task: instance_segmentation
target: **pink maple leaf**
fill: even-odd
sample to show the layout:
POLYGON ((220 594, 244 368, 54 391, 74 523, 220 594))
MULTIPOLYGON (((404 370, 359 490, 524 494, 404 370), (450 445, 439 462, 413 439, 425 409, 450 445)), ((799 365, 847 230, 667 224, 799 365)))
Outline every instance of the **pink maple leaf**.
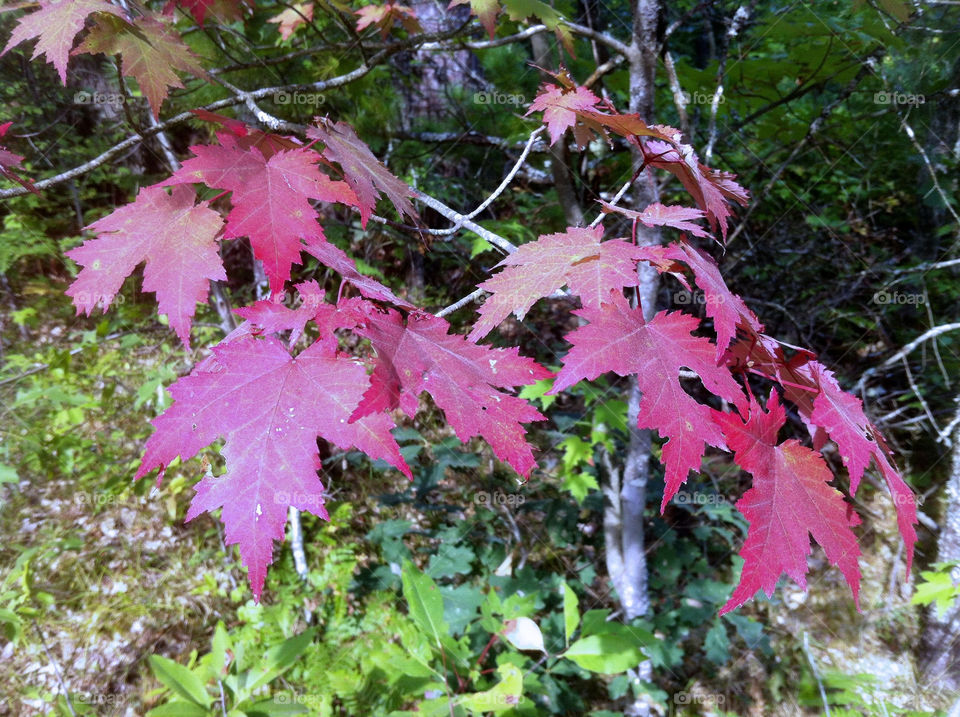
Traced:
POLYGON ((143 290, 156 292, 160 313, 168 315, 172 327, 188 349, 191 323, 197 303, 206 301, 210 280, 223 280, 227 278, 217 250, 217 237, 223 226, 222 218, 204 202, 195 205, 195 193, 191 187, 175 187, 170 195, 158 185, 142 189, 133 203, 124 206, 86 228, 98 234, 98 239, 89 240, 66 254, 84 268, 65 293, 73 298, 78 313, 90 314, 98 304, 107 309, 126 278, 140 262, 145 262, 143 290))
POLYGON ((149 439, 136 479, 159 467, 161 480, 165 467, 178 455, 185 461, 219 438, 224 438, 225 474, 205 477, 198 485, 186 520, 222 507, 226 544, 238 544, 255 598, 260 597, 275 540, 282 541, 290 505, 327 519, 322 484, 316 474, 321 466, 316 440, 318 436, 343 449, 356 447, 374 459, 383 459, 410 477, 410 470, 390 432, 395 424, 385 413, 350 421, 350 416, 370 383, 362 363, 337 353, 336 340, 320 340, 294 358, 275 338, 257 339, 247 337, 214 348, 215 362, 180 379, 169 388, 175 403, 153 421, 156 431, 149 439))
POLYGON ((622 376, 635 374, 642 394, 637 427, 656 429, 667 441, 663 448, 666 486, 661 510, 686 480, 689 470, 699 470, 706 445, 724 448, 723 434, 712 419, 712 409, 698 402, 680 387, 679 371, 684 366, 695 372, 711 393, 746 410, 746 398, 727 367, 716 363, 716 347, 704 338, 691 335, 700 322, 694 317, 680 312, 659 312, 650 322, 644 322, 642 308, 631 308, 619 291, 611 291, 607 302, 598 307, 589 307, 573 312, 590 322, 565 337, 573 345, 564 359, 562 368, 549 394, 556 394, 583 379, 591 380, 610 371, 622 376))
POLYGON ((860 553, 856 537, 851 528, 860 523, 859 518, 845 502, 841 493, 829 485, 833 475, 820 455, 793 439, 778 444, 778 432, 785 422, 785 412, 775 392, 771 392, 766 413, 752 397, 747 421, 731 413, 715 412, 714 419, 722 428, 728 446, 734 453, 736 462, 753 477, 753 484, 736 505, 749 522, 748 534, 741 553, 744 563, 739 584, 719 614, 723 614, 743 604, 762 588, 770 597, 780 576, 785 573, 806 589, 807 558, 811 551, 810 534, 823 547, 830 563, 839 567, 851 588, 854 598, 858 600, 860 576, 858 561, 860 553))

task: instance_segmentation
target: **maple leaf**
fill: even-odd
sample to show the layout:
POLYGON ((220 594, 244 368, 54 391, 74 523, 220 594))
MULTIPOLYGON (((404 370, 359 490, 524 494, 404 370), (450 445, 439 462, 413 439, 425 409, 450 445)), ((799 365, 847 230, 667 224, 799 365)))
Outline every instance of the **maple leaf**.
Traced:
POLYGON ((635 221, 639 221, 649 227, 666 226, 688 232, 695 236, 705 238, 710 236, 700 226, 691 222, 706 216, 702 210, 679 206, 667 206, 657 202, 649 205, 641 212, 612 205, 604 201, 600 201, 605 213, 618 213, 635 221))
POLYGON ((354 286, 366 297, 391 303, 397 306, 410 309, 414 308, 412 304, 398 297, 387 287, 372 277, 361 274, 357 268, 355 262, 342 250, 325 240, 310 240, 305 247, 306 251, 318 259, 321 263, 339 273, 347 281, 354 286))
POLYGON ((70 51, 77 35, 83 28, 86 20, 92 13, 106 13, 124 19, 124 14, 121 8, 103 0, 39 0, 40 9, 20 19, 1 55, 28 39, 38 38, 31 59, 35 59, 42 54, 54 65, 63 84, 66 85, 66 73, 70 51))
POLYGON ((99 303, 107 309, 126 278, 140 262, 145 262, 143 290, 156 292, 160 313, 168 315, 170 324, 188 349, 191 323, 197 302, 206 302, 210 280, 227 280, 218 252, 216 239, 223 226, 222 218, 204 202, 195 205, 195 193, 190 187, 176 187, 170 195, 158 186, 142 188, 135 201, 86 227, 98 235, 97 239, 89 240, 65 254, 84 268, 65 293, 72 297, 78 313, 90 314, 99 303))
POLYGON ((278 24, 279 32, 283 40, 289 40, 295 31, 301 26, 312 22, 314 7, 312 2, 299 3, 289 7, 277 15, 268 19, 268 23, 278 24))
POLYGON ((797 352, 790 359, 786 359, 781 343, 763 334, 754 333, 749 327, 741 324, 744 337, 732 345, 728 352, 728 361, 748 367, 752 371, 776 381, 784 387, 784 397, 795 404, 812 437, 814 449, 820 450, 829 438, 835 442, 849 474, 851 495, 855 494, 865 470, 873 460, 886 482, 897 512, 898 527, 906 547, 907 573, 911 568, 916 539, 916 499, 894 464, 892 452, 878 429, 865 415, 861 400, 843 391, 833 374, 822 365, 811 352, 793 347, 797 352))
POLYGON ((842 390, 834 375, 818 362, 813 361, 808 365, 819 389, 813 402, 813 409, 809 414, 809 420, 824 429, 837 446, 850 478, 850 493, 855 494, 863 474, 872 459, 885 479, 897 512, 898 526, 906 546, 906 573, 911 571, 914 548, 917 538, 914 526, 917 522, 915 496, 893 463, 891 452, 879 430, 865 416, 861 400, 842 390))
POLYGON ((409 33, 422 32, 422 28, 413 9, 407 6, 393 3, 387 3, 381 6, 367 5, 354 13, 359 16, 356 29, 358 34, 369 26, 374 25, 379 28, 382 40, 387 37, 395 22, 399 22, 409 33))
MULTIPOLYGON (((9 150, 4 146, 0 144, 0 175, 19 184, 33 193, 39 196, 40 192, 35 187, 32 179, 22 177, 14 170, 22 169, 21 165, 23 157, 9 150)), ((0 125, 0 139, 4 136, 13 124, 11 121, 0 125)))
POLYGON ((686 243, 674 243, 669 246, 663 255, 668 259, 684 263, 692 270, 697 285, 705 294, 705 313, 713 319, 717 338, 717 359, 721 357, 735 337, 738 325, 744 325, 754 332, 761 333, 763 328, 755 314, 748 308, 742 298, 730 291, 725 282, 715 261, 704 252, 686 243))
POLYGON ((308 128, 306 135, 323 143, 325 147, 322 153, 325 158, 340 165, 345 179, 353 188, 359 201, 361 222, 364 227, 373 211, 381 192, 389 198, 399 212, 417 220, 418 216, 409 200, 414 194, 408 185, 395 176, 375 157, 366 144, 359 139, 353 129, 344 122, 333 123, 321 119, 317 126, 308 128))
POLYGON ((302 148, 303 144, 293 138, 264 131, 250 126, 239 120, 227 117, 202 109, 189 110, 199 119, 210 122, 219 124, 236 137, 236 146, 247 151, 256 146, 260 151, 267 160, 279 151, 302 148))
POLYGON ((736 462, 753 477, 753 484, 736 505, 749 522, 748 534, 741 553, 744 563, 739 584, 729 600, 719 612, 723 614, 743 604, 762 588, 770 598, 780 576, 785 573, 806 589, 807 557, 811 553, 810 534, 823 547, 829 562, 840 569, 851 588, 855 601, 858 601, 860 576, 858 561, 860 553, 856 537, 851 528, 861 522, 839 491, 829 485, 833 475, 820 455, 793 439, 778 444, 777 434, 787 418, 775 392, 771 392, 765 413, 752 397, 747 421, 731 413, 715 412, 714 419, 722 428, 727 445, 734 453, 736 462))
POLYGON ((389 431, 395 426, 387 415, 379 414, 353 421, 348 420, 369 383, 363 364, 337 353, 335 341, 321 340, 293 358, 277 340, 245 338, 214 348, 215 370, 197 370, 173 384, 169 389, 175 403, 153 421, 156 431, 149 439, 136 479, 160 467, 160 473, 178 455, 185 461, 222 436, 226 470, 222 476, 207 476, 198 485, 186 520, 222 507, 226 544, 239 544, 242 561, 249 569, 249 579, 255 597, 259 600, 268 564, 272 561, 273 540, 282 540, 290 505, 326 519, 322 484, 316 474, 321 465, 316 440, 318 436, 343 449, 356 447, 374 459, 383 459, 410 477, 411 473, 389 431))
POLYGON ((531 384, 553 374, 530 359, 520 356, 517 349, 496 349, 471 343, 463 336, 449 333, 450 326, 445 320, 422 313, 411 315, 405 323, 398 311, 382 311, 367 303, 364 324, 354 331, 371 341, 378 357, 369 388, 350 420, 359 419, 372 413, 400 407, 411 418, 417 413, 419 393, 428 392, 462 443, 479 434, 488 442, 499 459, 509 464, 521 475, 528 476, 535 464, 531 447, 525 440, 525 430, 521 424, 546 419, 527 402, 497 389, 531 384))
POLYGON ((176 32, 158 20, 150 17, 140 17, 135 20, 132 26, 112 18, 99 19, 85 39, 71 54, 77 55, 82 53, 114 55, 121 55, 121 69, 124 76, 135 78, 151 107, 154 117, 158 118, 161 105, 168 95, 168 87, 181 88, 185 87, 174 70, 187 72, 199 78, 209 79, 209 75, 198 63, 195 57, 176 32))
POLYGON ((262 261, 272 293, 281 290, 285 281, 289 278, 291 265, 300 262, 301 239, 320 242, 324 237, 309 199, 357 205, 356 197, 345 183, 332 180, 317 169, 319 154, 304 148, 277 151, 267 159, 259 148, 252 146, 244 148, 232 133, 218 132, 219 145, 199 145, 190 148, 195 157, 185 161, 180 169, 161 185, 202 182, 209 187, 231 191, 232 208, 227 217, 226 238, 249 236, 256 257, 262 261))
POLYGON ((735 182, 735 175, 714 170, 700 163, 692 147, 679 142, 679 132, 671 143, 657 140, 648 141, 643 146, 645 161, 648 165, 668 171, 676 176, 705 213, 713 228, 719 227, 724 240, 727 234, 728 221, 733 215, 727 202, 728 198, 744 206, 748 203, 749 193, 735 182))
POLYGON ((582 148, 589 144, 590 135, 586 128, 577 124, 579 112, 592 110, 600 99, 586 87, 562 88, 553 84, 545 83, 524 116, 529 116, 532 112, 539 111, 543 112, 543 120, 547 125, 552 145, 556 143, 568 129, 573 128, 575 140, 578 146, 582 148))
POLYGON ((691 335, 700 323, 695 317, 678 312, 659 312, 650 322, 644 322, 642 308, 631 308, 619 291, 610 291, 606 303, 572 312, 590 322, 565 337, 572 344, 549 395, 554 395, 584 379, 592 380, 609 371, 624 377, 635 373, 642 395, 638 416, 638 428, 655 428, 667 441, 662 452, 666 484, 661 510, 685 481, 690 470, 699 470, 706 445, 724 448, 723 434, 712 419, 712 409, 699 403, 683 390, 679 381, 680 368, 685 367, 697 373, 706 388, 715 395, 745 409, 747 399, 725 365, 716 365, 716 347, 705 338, 691 335))
POLYGON ((199 25, 203 26, 207 15, 210 15, 219 22, 225 24, 242 18, 241 5, 246 3, 246 0, 169 0, 164 8, 164 13, 172 13, 175 7, 179 6, 193 17, 199 25))
POLYGON ((636 265, 639 255, 638 248, 626 241, 617 239, 600 242, 604 230, 599 226, 595 228, 568 228, 567 232, 542 236, 535 242, 522 245, 498 264, 505 269, 478 286, 491 294, 479 309, 480 317, 468 337, 473 341, 482 338, 513 312, 521 319, 538 299, 549 295, 566 285, 572 293, 579 295, 584 306, 596 306, 606 299, 611 289, 632 286, 637 283, 636 265))
POLYGON ((458 5, 469 5, 472 14, 476 16, 487 31, 491 40, 494 38, 496 29, 496 17, 499 11, 500 7, 498 0, 451 0, 447 8, 450 9, 458 5))

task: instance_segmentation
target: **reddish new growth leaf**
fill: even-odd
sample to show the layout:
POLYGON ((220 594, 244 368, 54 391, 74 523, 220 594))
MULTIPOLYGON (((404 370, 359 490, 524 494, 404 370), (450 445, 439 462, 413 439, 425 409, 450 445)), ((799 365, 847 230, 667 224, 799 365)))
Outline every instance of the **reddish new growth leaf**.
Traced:
POLYGON ((393 27, 395 22, 399 22, 409 33, 424 32, 413 9, 407 6, 393 3, 387 3, 381 6, 369 5, 362 8, 354 13, 359 16, 357 23, 357 33, 361 32, 369 26, 374 25, 380 30, 381 38, 385 39, 393 27))
POLYGON ((184 88, 175 70, 186 72, 200 78, 210 78, 176 32, 158 20, 148 17, 137 18, 132 26, 107 16, 98 20, 84 41, 73 51, 74 55, 84 53, 114 55, 122 55, 121 68, 124 76, 135 78, 151 107, 154 117, 158 118, 161 105, 168 95, 168 87, 184 88))
POLYGON ((860 575, 858 563, 859 549, 856 537, 851 528, 861 522, 839 491, 829 485, 833 475, 820 455, 792 439, 779 444, 777 434, 785 422, 785 411, 773 391, 768 399, 766 412, 751 398, 749 418, 745 422, 738 416, 716 411, 714 415, 738 464, 753 476, 753 484, 736 505, 750 523, 748 535, 741 553, 744 563, 739 584, 719 614, 728 612, 743 604, 762 588, 770 597, 781 574, 785 573, 806 589, 807 558, 811 551, 810 534, 823 547, 830 562, 839 567, 851 588, 854 598, 858 600, 860 575))
POLYGON ((90 314, 99 303, 106 310, 126 278, 140 262, 145 262, 143 290, 156 292, 160 313, 168 315, 170 325, 189 349, 191 323, 197 302, 206 302, 210 280, 223 280, 227 278, 217 250, 217 237, 224 225, 220 215, 208 207, 208 202, 194 204, 195 194, 190 187, 176 187, 170 195, 159 186, 143 188, 133 203, 124 206, 89 226, 99 236, 68 252, 67 256, 84 267, 66 293, 73 298, 78 313, 90 314))
POLYGON ((706 445, 724 447, 723 435, 712 419, 712 409, 699 403, 683 390, 679 381, 680 368, 685 367, 697 373, 706 388, 715 395, 746 410, 746 398, 727 367, 716 363, 716 347, 706 339, 691 334, 699 325, 697 318, 678 312, 660 312, 649 322, 644 321, 642 309, 630 307, 620 291, 611 291, 605 304, 573 312, 590 322, 566 337, 572 345, 550 394, 556 394, 583 379, 591 380, 611 371, 621 376, 635 374, 642 394, 638 417, 638 427, 655 429, 668 441, 663 448, 666 485, 662 507, 672 498, 691 470, 699 470, 706 445))
POLYGON ((278 24, 280 34, 283 40, 289 40, 295 31, 301 26, 312 22, 313 16, 314 6, 312 2, 300 3, 287 8, 277 15, 268 19, 268 23, 278 24))
POLYGON ((539 111, 543 112, 543 120, 547 125, 552 145, 558 141, 568 129, 573 129, 576 143, 581 149, 590 142, 590 131, 584 126, 578 123, 578 112, 593 110, 600 99, 586 87, 562 88, 546 82, 524 116, 529 116, 532 112, 539 111))
POLYGON ((448 6, 448 10, 458 5, 469 5, 471 9, 471 13, 476 16, 487 31, 491 40, 494 38, 496 29, 496 17, 500 9, 499 0, 451 0, 448 6))
POLYGON ((542 235, 536 242, 523 245, 496 266, 506 268, 478 286, 491 293, 479 310, 481 316, 468 337, 473 341, 482 338, 513 312, 521 319, 538 299, 549 295, 566 285, 572 293, 579 295, 584 306, 597 306, 608 297, 611 288, 632 286, 637 283, 636 264, 640 254, 637 247, 623 240, 617 239, 601 242, 603 227, 589 228, 570 228, 563 234, 542 235))
POLYGON ((186 460, 220 437, 224 439, 225 474, 205 477, 198 485, 187 519, 221 508, 227 544, 238 544, 255 598, 260 598, 267 567, 272 560, 273 540, 282 540, 289 506, 326 518, 322 484, 316 475, 321 466, 316 440, 318 436, 343 449, 356 447, 375 459, 383 459, 410 477, 411 473, 389 431, 395 426, 385 413, 356 420, 349 420, 369 382, 363 365, 337 353, 335 340, 321 340, 293 358, 277 340, 245 338, 214 348, 214 370, 196 370, 170 387, 174 405, 153 421, 156 431, 148 441, 137 479, 160 467, 160 479, 164 469, 177 455, 186 460))
POLYGON ((351 189, 343 182, 333 181, 319 171, 316 164, 320 159, 316 152, 302 148, 277 151, 268 157, 257 147, 244 147, 235 135, 219 131, 220 145, 202 145, 189 148, 196 156, 184 162, 183 167, 161 185, 168 185, 201 182, 210 187, 231 191, 233 207, 227 217, 226 238, 249 237, 256 257, 262 261, 272 292, 280 291, 289 277, 291 264, 300 263, 301 241, 313 242, 323 241, 324 236, 309 199, 356 205, 356 199, 351 189))
POLYGON ((333 123, 320 119, 317 127, 310 127, 307 131, 308 136, 323 143, 325 147, 322 153, 325 158, 340 165, 346 180, 354 189, 358 198, 363 227, 375 209, 376 202, 382 192, 388 197, 399 213, 404 214, 413 219, 417 219, 417 214, 409 200, 414 195, 409 186, 391 173, 373 154, 367 145, 360 140, 350 126, 342 122, 333 123))
POLYGON ((553 375, 532 360, 518 355, 518 349, 494 349, 469 342, 465 337, 449 333, 449 324, 442 319, 424 314, 411 315, 406 322, 396 310, 382 312, 372 305, 366 304, 364 325, 355 331, 370 340, 378 357, 369 388, 350 420, 356 420, 373 413, 400 407, 410 417, 417 413, 419 393, 429 392, 460 440, 465 442, 478 434, 488 442, 499 459, 509 464, 521 475, 528 476, 535 464, 531 446, 525 441, 525 430, 521 424, 546 419, 526 401, 505 393, 499 389, 530 384, 553 375))
POLYGON ((709 234, 698 225, 691 221, 701 219, 706 215, 700 210, 679 206, 666 206, 660 203, 653 203, 641 212, 613 205, 601 200, 604 213, 618 213, 633 220, 638 221, 649 227, 665 226, 688 232, 698 237, 709 237, 709 234))
MULTIPOLYGON (((35 187, 32 179, 21 177, 15 170, 22 169, 21 165, 23 157, 10 151, 4 146, 0 144, 0 175, 19 184, 30 191, 39 196, 41 194, 35 187)), ((0 125, 0 139, 4 136, 13 124, 11 121, 0 125)))
POLYGON ((31 59, 35 59, 42 54, 54 65, 63 84, 66 85, 66 73, 70 51, 77 35, 83 28, 86 20, 92 13, 107 13, 124 19, 124 14, 121 8, 103 0, 39 0, 40 9, 20 19, 1 55, 28 39, 38 38, 31 59))
POLYGON ((241 6, 247 0, 169 0, 164 8, 164 13, 171 13, 178 6, 191 15, 199 25, 203 26, 208 15, 212 17, 218 22, 225 24, 240 19, 242 15, 241 6))

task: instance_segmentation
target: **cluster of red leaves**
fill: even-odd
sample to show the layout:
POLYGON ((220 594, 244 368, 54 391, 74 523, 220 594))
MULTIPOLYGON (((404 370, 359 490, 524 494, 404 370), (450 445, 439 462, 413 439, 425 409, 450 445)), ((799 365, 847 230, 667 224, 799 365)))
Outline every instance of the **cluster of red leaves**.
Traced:
MULTIPOLYGON (((723 611, 739 606, 762 588, 770 595, 782 573, 805 585, 811 534, 858 595, 857 516, 838 489, 820 450, 831 440, 844 460, 852 497, 871 462, 877 466, 893 495, 910 567, 916 535, 914 497, 896 468, 889 447, 856 398, 842 390, 832 373, 807 350, 786 348, 770 336, 743 300, 728 289, 714 260, 685 237, 667 246, 639 246, 626 239, 603 240, 603 229, 572 228, 525 245, 501 262, 501 271, 480 285, 490 295, 468 337, 452 333, 447 321, 424 313, 360 271, 346 253, 325 240, 319 207, 324 202, 358 209, 364 227, 382 196, 415 222, 411 188, 387 170, 347 124, 321 121, 307 132, 312 144, 256 130, 235 121, 198 111, 198 116, 221 124, 216 143, 191 147, 193 156, 165 182, 142 189, 135 201, 87 227, 97 236, 67 254, 83 268, 68 291, 80 313, 108 307, 127 276, 144 262, 144 290, 156 292, 160 311, 187 347, 195 306, 206 299, 210 281, 226 279, 218 242, 246 236, 278 296, 304 250, 338 273, 360 294, 328 304, 322 287, 312 282, 298 285, 300 307, 265 300, 237 311, 246 321, 170 389, 175 403, 155 422, 137 478, 223 439, 226 473, 201 480, 187 519, 221 508, 229 544, 238 544, 258 598, 290 505, 326 518, 317 439, 361 451, 412 475, 391 433, 397 408, 412 418, 426 392, 462 442, 482 436, 496 456, 526 477, 537 465, 523 425, 546 418, 510 390, 554 375, 514 349, 496 349, 476 343, 512 314, 522 317, 537 301, 563 288, 580 299, 583 324, 566 337, 570 344, 551 393, 609 372, 635 377, 642 392, 636 427, 656 430, 664 440, 665 506, 703 459, 708 446, 728 451, 754 481, 737 505, 749 522, 741 581, 723 611), (703 291, 716 342, 704 337, 699 318, 682 312, 662 311, 649 320, 623 293, 637 286, 639 261, 703 291), (778 437, 786 419, 786 404, 792 405, 809 429, 812 447, 778 437), (681 369, 692 371, 724 410, 697 401, 681 384, 681 369), (341 352, 337 331, 350 331, 370 342, 372 357, 341 352), (230 194, 225 218, 207 201, 198 201, 194 184, 230 194), (316 337, 306 350, 291 352, 312 321, 316 337), (754 396, 750 378, 770 390, 765 409, 754 396), (288 346, 272 335, 287 332, 288 346)), ((560 71, 529 108, 542 113, 553 144, 571 130, 577 145, 618 134, 642 154, 645 168, 664 169, 678 178, 698 208, 653 204, 639 211, 604 205, 636 222, 710 238, 701 220, 725 240, 733 203, 745 205, 749 196, 732 175, 704 166, 674 128, 647 124, 639 116, 621 113, 560 71)), ((65 81, 69 54, 102 53, 121 56, 123 74, 135 77, 156 115, 170 87, 182 87, 174 70, 205 76, 175 31, 155 17, 129 17, 117 6, 102 0, 40 0, 40 9, 21 18, 3 52, 31 38, 65 81), (89 20, 93 22, 81 45, 72 47, 89 20)), ((358 31, 375 24, 385 36, 397 21, 412 33, 421 30, 410 8, 392 4, 359 10, 358 31)), ((182 0, 176 4, 202 24, 209 15, 227 21, 243 12, 240 0, 182 0)), ((299 5, 295 14, 273 18, 288 38, 313 6, 299 5)), ((14 172, 21 159, 0 146, 0 174, 31 187, 14 172)), ((466 1, 490 30, 499 5, 485 0, 466 1)))

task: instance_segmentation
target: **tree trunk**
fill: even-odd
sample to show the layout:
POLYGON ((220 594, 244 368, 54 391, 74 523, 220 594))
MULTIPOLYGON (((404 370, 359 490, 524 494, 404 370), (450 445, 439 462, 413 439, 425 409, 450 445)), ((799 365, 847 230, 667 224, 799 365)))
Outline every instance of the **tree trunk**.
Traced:
MULTIPOLYGON (((960 601, 956 601, 941 617, 937 612, 936 605, 931 605, 928 613, 920 657, 924 674, 931 683, 945 691, 960 692, 960 601)), ((960 425, 952 435, 953 442, 951 471, 946 487, 946 506, 938 543, 937 562, 960 562, 960 425)))

